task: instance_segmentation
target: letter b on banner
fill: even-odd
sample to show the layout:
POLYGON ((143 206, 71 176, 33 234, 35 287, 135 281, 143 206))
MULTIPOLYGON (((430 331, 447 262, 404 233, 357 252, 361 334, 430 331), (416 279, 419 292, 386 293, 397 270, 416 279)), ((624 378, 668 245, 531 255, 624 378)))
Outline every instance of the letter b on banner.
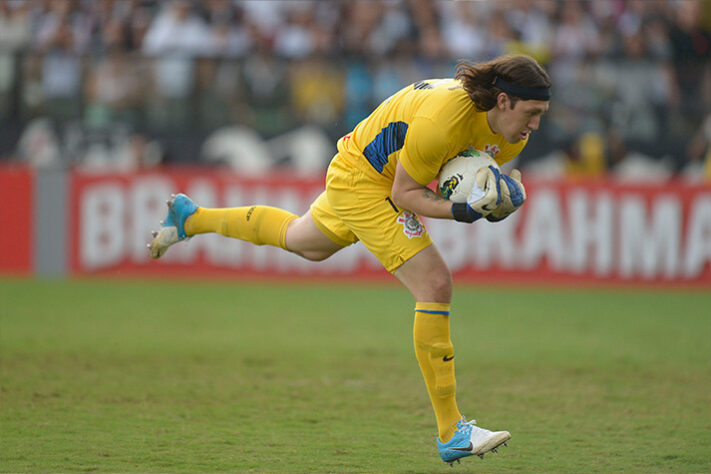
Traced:
POLYGON ((107 183, 102 183, 87 190, 82 197, 81 203, 80 234, 81 238, 79 247, 82 267, 88 269, 96 269, 120 262, 123 257, 125 240, 124 235, 124 195, 120 185, 107 183))

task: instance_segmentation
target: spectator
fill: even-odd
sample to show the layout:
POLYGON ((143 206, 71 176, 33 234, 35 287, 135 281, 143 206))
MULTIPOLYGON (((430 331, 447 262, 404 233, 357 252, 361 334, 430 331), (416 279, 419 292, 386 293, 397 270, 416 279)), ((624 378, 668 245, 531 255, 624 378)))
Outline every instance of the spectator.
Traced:
POLYGON ((450 56, 454 58, 485 58, 484 52, 487 41, 487 33, 484 22, 479 12, 474 8, 475 4, 467 2, 449 2, 441 4, 440 11, 447 20, 443 22, 442 37, 450 56))
POLYGON ((154 73, 154 99, 150 105, 150 115, 153 123, 160 128, 172 129, 187 126, 190 115, 190 111, 188 99, 194 85, 194 57, 208 54, 210 31, 206 23, 192 11, 188 2, 184 0, 175 0, 164 5, 161 11, 151 24, 146 34, 142 48, 144 53, 153 57, 154 73))
POLYGON ((708 95, 708 86, 704 90, 704 85, 711 81, 711 73, 709 63, 711 55, 711 35, 708 30, 703 28, 701 24, 701 2, 694 0, 687 0, 682 2, 677 2, 676 15, 676 21, 671 27, 670 37, 675 78, 679 98, 678 107, 678 123, 683 129, 682 133, 687 137, 696 130, 704 112, 708 110, 711 99, 708 95))
POLYGON ((379 52, 382 53, 379 45, 373 43, 373 34, 382 18, 383 4, 379 2, 349 2, 344 4, 341 22, 342 29, 341 36, 343 43, 343 48, 345 53, 357 56, 372 56, 379 52))
POLYGON ((7 119, 12 115, 13 101, 13 90, 18 71, 17 52, 27 48, 31 39, 31 26, 27 3, 20 3, 0 2, 0 119, 7 119))
POLYGON ((352 129, 371 112, 373 81, 374 81, 371 69, 362 60, 352 60, 347 63, 345 77, 345 98, 346 102, 345 107, 345 128, 352 129))
POLYGON ((658 147, 657 139, 660 135, 660 126, 655 108, 663 107, 669 103, 671 82, 664 68, 649 58, 641 31, 628 36, 623 39, 624 54, 623 59, 610 64, 610 71, 615 77, 616 90, 610 113, 611 125, 619 131, 625 141, 634 144, 634 149, 647 145, 646 153, 654 154, 650 151, 658 147))
POLYGON ((553 54, 555 58, 563 60, 579 60, 583 58, 588 54, 599 52, 600 40, 597 28, 588 16, 584 10, 583 3, 579 2, 563 2, 560 14, 559 22, 553 40, 553 54))
POLYGON ((611 138, 607 151, 623 157, 636 152, 656 157, 673 154, 680 169, 692 157, 684 154, 711 105, 711 37, 708 24, 709 2, 694 0, 597 0, 593 1, 499 0, 464 2, 421 0, 361 2, 193 0, 100 0, 0 1, 0 126, 26 127, 28 120, 42 114, 62 120, 81 117, 94 126, 115 121, 132 123, 146 115, 154 128, 179 131, 191 125, 205 131, 230 123, 248 124, 267 137, 292 128, 295 117, 324 124, 335 136, 348 130, 363 117, 363 113, 415 78, 452 76, 453 62, 461 57, 479 61, 507 52, 523 51, 546 63, 556 85, 549 117, 538 134, 543 138, 527 149, 527 160, 542 156, 589 133, 611 138), (324 80, 324 101, 313 93, 318 76, 324 80), (288 83, 287 70, 304 81, 301 85, 288 83), (331 78, 338 57, 338 81, 331 78))
POLYGON ((284 132, 292 126, 291 115, 288 110, 289 98, 289 86, 287 74, 287 65, 270 54, 268 38, 263 37, 258 39, 256 50, 245 59, 242 70, 242 81, 246 114, 240 119, 268 136, 284 132))
POLYGON ((44 37, 42 44, 44 55, 42 61, 42 95, 44 102, 44 111, 51 117, 61 121, 79 118, 81 110, 80 98, 82 81, 82 59, 73 52, 74 38, 73 31, 66 20, 57 19, 57 25, 51 29, 52 34, 44 37))
POLYGON ((702 182, 711 183, 711 113, 709 113, 690 141, 686 150, 686 154, 687 160, 682 169, 681 174, 684 179, 691 182, 702 182))
POLYGON ((29 4, 25 2, 0 2, 0 52, 4 53, 17 51, 28 47, 32 39, 31 22, 29 11, 29 4))
POLYGON ((603 176, 606 171, 603 140, 598 134, 591 131, 580 136, 567 150, 566 176, 570 178, 599 178, 603 176))
POLYGON ((294 8, 289 12, 287 22, 275 32, 274 39, 274 52, 278 55, 292 59, 301 59, 311 55, 315 49, 315 34, 313 22, 313 18, 309 10, 300 5, 296 8, 294 8))
POLYGON ((249 25, 244 25, 243 12, 237 9, 232 9, 231 4, 223 0, 213 0, 207 4, 210 23, 210 35, 208 41, 207 52, 209 56, 219 58, 242 58, 247 55, 253 43, 252 36, 249 29, 249 25))
POLYGON ((87 106, 85 122, 88 127, 94 129, 108 127, 117 122, 135 126, 139 119, 138 106, 144 84, 139 64, 131 60, 126 54, 116 50, 99 58, 96 65, 92 68, 88 74, 86 89, 86 96, 87 106))
POLYGON ((292 108, 297 118, 304 122, 319 125, 323 128, 329 130, 338 122, 342 114, 345 100, 344 83, 343 75, 338 69, 338 65, 329 62, 323 57, 312 57, 307 60, 293 65, 290 82, 291 86, 292 108))
POLYGON ((161 56, 168 55, 177 55, 185 57, 204 55, 208 50, 209 29, 206 23, 192 11, 189 3, 185 0, 175 0, 164 5, 161 11, 151 23, 143 43, 143 52, 149 55, 161 56))

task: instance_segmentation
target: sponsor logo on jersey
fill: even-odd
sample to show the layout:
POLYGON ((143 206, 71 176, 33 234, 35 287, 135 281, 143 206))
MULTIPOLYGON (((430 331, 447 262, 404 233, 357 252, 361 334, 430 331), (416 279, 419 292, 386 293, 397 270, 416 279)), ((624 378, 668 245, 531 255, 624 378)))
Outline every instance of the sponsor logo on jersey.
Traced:
POLYGON ((403 211, 401 215, 398 216, 397 221, 403 225, 403 231, 405 235, 409 238, 420 237, 424 234, 424 228, 415 214, 407 211, 403 211))
POLYGON ((488 144, 484 147, 484 151, 489 154, 492 158, 495 158, 498 153, 500 152, 500 148, 495 144, 488 144))

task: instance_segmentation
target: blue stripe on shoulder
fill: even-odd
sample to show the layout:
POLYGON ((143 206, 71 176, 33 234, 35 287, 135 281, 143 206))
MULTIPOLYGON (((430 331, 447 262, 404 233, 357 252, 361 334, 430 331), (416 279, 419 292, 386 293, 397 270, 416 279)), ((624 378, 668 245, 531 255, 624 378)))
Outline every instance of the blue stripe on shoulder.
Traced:
POLYGON ((416 312, 419 312, 429 314, 435 314, 448 315, 451 313, 448 311, 435 311, 427 310, 415 309, 416 312))
POLYGON ((374 139, 364 149, 363 153, 373 167, 381 174, 386 164, 387 164, 389 155, 399 150, 403 147, 408 127, 407 123, 400 121, 389 123, 386 127, 382 129, 374 139))
POLYGON ((419 81, 413 84, 413 89, 415 90, 428 89, 432 89, 433 87, 432 85, 427 83, 424 81, 419 81))

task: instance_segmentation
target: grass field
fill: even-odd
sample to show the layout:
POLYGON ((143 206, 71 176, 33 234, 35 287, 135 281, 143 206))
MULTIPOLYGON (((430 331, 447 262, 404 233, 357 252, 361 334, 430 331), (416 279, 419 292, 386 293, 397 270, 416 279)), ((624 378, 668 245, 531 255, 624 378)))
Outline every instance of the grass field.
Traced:
POLYGON ((699 292, 494 288, 458 287, 455 292, 452 327, 456 353, 459 409, 487 428, 511 430, 513 440, 499 454, 468 458, 453 469, 440 461, 435 448, 435 422, 412 349, 412 300, 397 285, 369 286, 276 284, 94 281, 46 282, 0 279, 0 471, 212 472, 216 471, 381 472, 710 472, 711 463, 711 294, 699 292))

